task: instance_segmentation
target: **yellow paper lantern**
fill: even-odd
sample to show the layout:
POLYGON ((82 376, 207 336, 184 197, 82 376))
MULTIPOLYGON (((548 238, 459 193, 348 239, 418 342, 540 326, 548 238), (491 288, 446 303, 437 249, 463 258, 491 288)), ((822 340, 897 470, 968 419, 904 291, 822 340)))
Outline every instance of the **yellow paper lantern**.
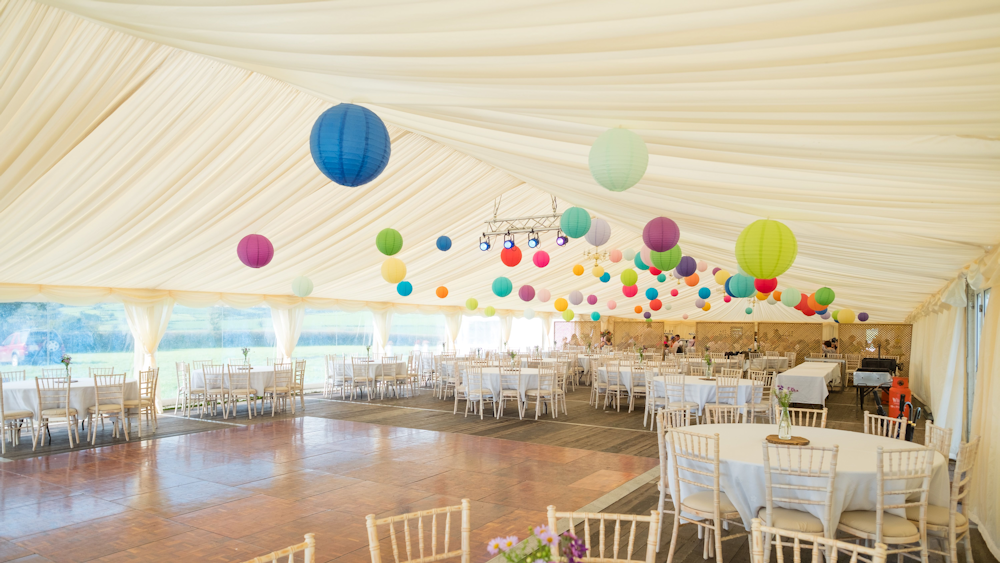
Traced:
POLYGON ((599 278, 604 274, 604 270, 603 267, 599 266, 595 266, 592 270, 592 272, 593 276, 599 278))
POLYGON ((726 280, 728 280, 730 276, 729 272, 725 270, 719 270, 715 275, 715 281, 720 285, 725 285, 726 280))
POLYGON ((785 225, 777 221, 762 219, 753 222, 742 231, 736 242, 735 253, 739 266, 750 276, 757 279, 773 279, 781 275, 789 269, 797 256, 797 241, 791 230, 785 225))
POLYGON ((567 310, 568 306, 568 301, 564 298, 559 298, 554 302, 554 306, 556 310, 561 312, 567 310))
POLYGON ((763 293, 758 291, 756 295, 757 300, 764 301, 769 297, 770 293, 763 293))
POLYGON ((573 267, 572 271, 573 271, 574 275, 579 276, 583 274, 585 270, 583 266, 579 264, 578 264, 573 267))
POLYGON ((709 311, 711 308, 711 304, 706 302, 702 309, 704 311, 709 311))
POLYGON ((840 309, 836 320, 841 324, 850 324, 854 322, 856 318, 854 311, 851 309, 844 308, 846 309, 840 309))
POLYGON ((406 275, 406 268, 404 263, 398 258, 390 257, 383 262, 381 269, 382 276, 387 283, 396 284, 403 281, 406 275))

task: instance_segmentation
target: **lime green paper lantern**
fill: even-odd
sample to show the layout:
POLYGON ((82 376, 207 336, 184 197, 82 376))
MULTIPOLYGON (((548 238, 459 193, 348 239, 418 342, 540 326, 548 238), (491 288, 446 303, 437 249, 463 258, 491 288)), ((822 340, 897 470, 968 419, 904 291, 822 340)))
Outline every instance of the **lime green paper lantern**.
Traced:
POLYGON ((638 275, 633 269, 629 268, 624 270, 620 275, 620 279, 623 285, 627 286, 631 286, 635 285, 638 279, 638 275))
POLYGON ((650 254, 652 266, 667 273, 677 267, 683 255, 679 245, 676 245, 668 251, 663 252, 651 251, 650 254))
POLYGON ((578 207, 573 207, 564 211, 560 219, 560 228, 565 235, 570 238, 580 238, 587 234, 591 227, 591 218, 589 214, 585 209, 578 207))
POLYGON ((827 306, 831 304, 835 299, 835 292, 831 288, 827 287, 819 288, 815 293, 815 300, 819 305, 827 306))
POLYGON ((470 311, 474 310, 478 308, 478 301, 474 298, 469 298, 466 302, 466 308, 470 310, 470 311))
POLYGON ((566 310, 562 312, 562 316, 563 320, 568 321, 572 321, 575 317, 575 315, 573 311, 569 309, 566 309, 566 310))
POLYGON ((492 306, 487 306, 484 311, 486 317, 491 317, 495 315, 496 311, 494 307, 492 306))
POLYGON ((646 171, 649 159, 647 146, 639 135, 627 129, 615 128, 604 132, 596 140, 592 146, 589 155, 589 169, 596 182, 610 191, 621 192, 630 188, 641 180, 646 171))
POLYGON ((797 253, 797 241, 791 230, 781 222, 770 220, 757 220, 746 227, 741 233, 736 241, 735 254, 739 265, 747 274, 758 279, 771 279, 776 278, 788 270, 795 260, 797 253))
POLYGON ((380 231, 376 238, 376 245, 379 251, 385 255, 391 256, 397 253, 402 249, 403 241, 401 234, 393 228, 387 228, 380 231))
POLYGON ((836 321, 838 320, 839 312, 841 311, 837 310, 834 310, 831 315, 832 315, 832 319, 836 321))

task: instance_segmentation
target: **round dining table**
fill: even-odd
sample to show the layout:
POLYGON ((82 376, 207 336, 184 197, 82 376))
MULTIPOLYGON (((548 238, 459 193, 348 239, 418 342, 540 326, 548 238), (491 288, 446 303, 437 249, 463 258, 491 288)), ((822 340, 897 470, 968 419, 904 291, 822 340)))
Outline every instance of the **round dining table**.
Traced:
MULTIPOLYGON (((814 447, 839 447, 832 503, 832 522, 837 523, 843 511, 871 511, 876 509, 877 474, 876 467, 877 448, 881 446, 884 450, 901 449, 922 449, 924 445, 885 437, 844 430, 795 426, 791 435, 807 438, 814 447)), ((710 424, 689 426, 683 430, 710 436, 718 434, 720 457, 720 488, 737 508, 747 530, 760 509, 766 505, 765 477, 762 445, 768 435, 777 433, 777 424, 710 424)), ((947 460, 939 453, 935 452, 928 502, 933 505, 947 506, 949 501, 949 477, 947 460)), ((672 458, 668 470, 672 497, 679 499, 706 490, 683 483, 678 494, 672 458)), ((823 505, 798 505, 795 509, 806 510, 818 518, 824 518, 823 505)), ((684 471, 682 478, 695 480, 711 485, 711 478, 684 471)), ((711 465, 700 464, 699 470, 711 472, 711 465)), ((920 485, 916 482, 907 484, 907 488, 920 485)))
MULTIPOLYGON (((39 397, 35 380, 29 379, 24 381, 8 382, 3 384, 4 411, 28 410, 34 413, 36 420, 39 413, 39 397)), ((96 392, 93 378, 81 377, 73 377, 70 387, 69 400, 69 406, 76 409, 81 419, 86 418, 87 409, 96 404, 96 392)), ((139 388, 138 381, 134 379, 126 379, 124 386, 124 400, 135 400, 139 398, 139 388)))
MULTIPOLYGON (((714 404, 716 400, 717 384, 716 380, 710 380, 696 376, 684 376, 684 400, 698 403, 698 414, 701 415, 706 404, 714 404)), ((754 402, 753 391, 753 380, 740 379, 737 390, 737 404, 741 405, 754 402)), ((653 391, 656 397, 666 397, 666 391, 663 376, 653 376, 653 391)), ((621 374, 621 383, 626 387, 628 394, 632 392, 633 385, 631 369, 622 369, 621 374)), ((602 367, 598 371, 599 380, 603 383, 607 383, 607 369, 602 367)), ((672 376, 679 376, 683 374, 665 374, 672 376)))

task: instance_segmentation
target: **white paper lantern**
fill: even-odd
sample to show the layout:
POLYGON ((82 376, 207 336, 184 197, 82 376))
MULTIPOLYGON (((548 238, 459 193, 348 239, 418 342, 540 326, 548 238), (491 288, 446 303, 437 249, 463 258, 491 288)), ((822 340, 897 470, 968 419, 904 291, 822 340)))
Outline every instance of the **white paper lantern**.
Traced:
POLYGON ((528 308, 523 311, 523 317, 526 319, 533 319, 535 315, 535 313, 532 309, 528 308))
POLYGON ((307 276, 297 276, 292 283, 292 290, 293 294, 301 298, 309 296, 312 292, 314 288, 313 282, 307 276))
POLYGON ((594 246, 601 246, 607 243, 610 238, 611 232, 610 225, 606 220, 599 218, 594 218, 591 223, 591 227, 584 237, 587 242, 594 246))
POLYGON ((630 261, 634 259, 636 252, 633 248, 629 248, 624 251, 623 255, 625 260, 630 261))
POLYGON ((592 175, 597 183, 609 190, 619 192, 629 189, 641 180, 648 166, 648 149, 642 138, 628 129, 614 128, 604 132, 596 140, 592 146, 589 155, 589 167, 592 175))

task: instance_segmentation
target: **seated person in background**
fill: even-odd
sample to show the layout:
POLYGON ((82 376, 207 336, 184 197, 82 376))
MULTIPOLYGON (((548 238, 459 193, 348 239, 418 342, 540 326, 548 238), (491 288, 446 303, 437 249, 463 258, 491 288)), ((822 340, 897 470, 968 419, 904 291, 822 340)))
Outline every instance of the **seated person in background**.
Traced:
POLYGON ((576 334, 574 333, 571 337, 569 341, 569 345, 572 346, 581 346, 581 344, 576 334))
POLYGON ((822 343, 822 352, 825 354, 829 353, 832 354, 836 353, 836 349, 832 345, 831 341, 827 340, 822 343))
POLYGON ((561 350, 565 351, 567 347, 568 343, 566 337, 563 337, 561 345, 559 346, 559 350, 561 350))

